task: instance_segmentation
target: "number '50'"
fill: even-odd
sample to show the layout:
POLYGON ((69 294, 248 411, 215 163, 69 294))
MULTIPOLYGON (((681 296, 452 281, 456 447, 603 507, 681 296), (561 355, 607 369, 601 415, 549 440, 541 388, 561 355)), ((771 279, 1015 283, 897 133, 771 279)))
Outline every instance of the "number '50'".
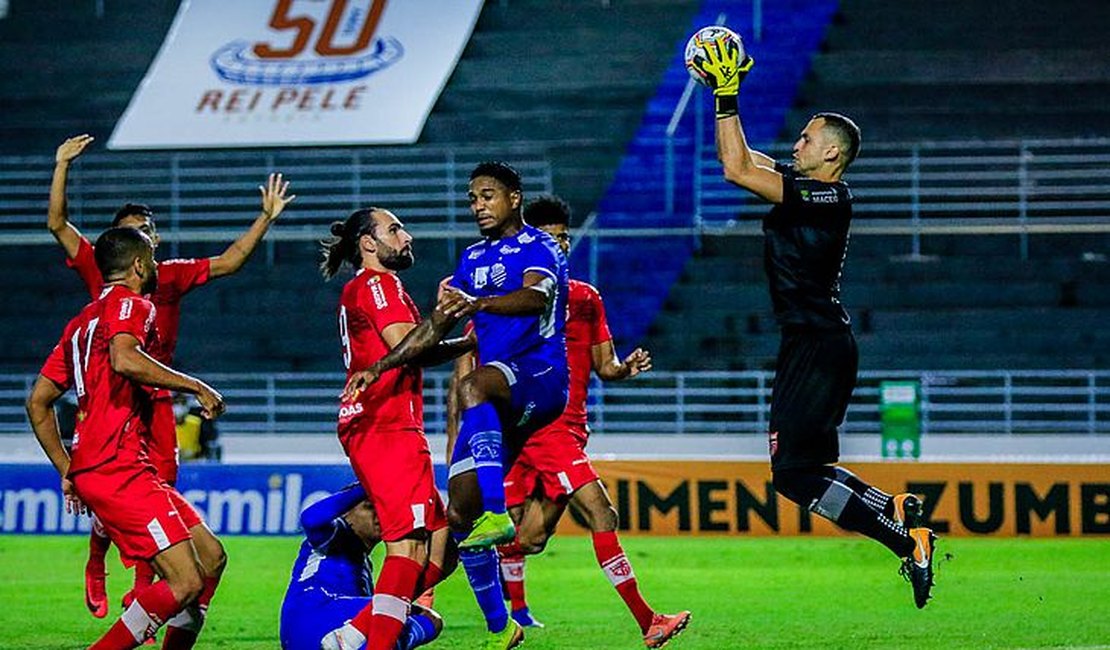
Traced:
MULTIPOLYGON (((321 56, 347 56, 367 49, 388 0, 373 0, 370 10, 364 14, 363 24, 356 41, 349 45, 335 45, 333 41, 348 4, 348 0, 332 0, 330 9, 322 30, 318 36, 313 50, 321 56)), ((289 13, 294 0, 278 0, 269 24, 274 30, 296 30, 296 35, 292 44, 286 48, 277 48, 268 43, 261 42, 254 45, 253 52, 257 57, 270 59, 296 57, 305 49, 317 26, 316 22, 309 16, 302 15, 293 17, 289 13)))

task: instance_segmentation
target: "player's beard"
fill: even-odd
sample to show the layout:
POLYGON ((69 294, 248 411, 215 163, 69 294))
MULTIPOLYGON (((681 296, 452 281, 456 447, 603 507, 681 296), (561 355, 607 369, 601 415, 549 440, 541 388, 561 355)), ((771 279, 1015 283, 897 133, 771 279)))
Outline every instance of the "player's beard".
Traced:
POLYGON ((378 260, 386 268, 395 271, 402 271, 411 267, 414 263, 414 256, 410 246, 400 250, 394 249, 379 243, 378 260))
POLYGON ((140 293, 143 295, 150 295, 154 293, 157 288, 158 282, 158 269, 156 263, 152 263, 147 269, 144 275, 140 293))

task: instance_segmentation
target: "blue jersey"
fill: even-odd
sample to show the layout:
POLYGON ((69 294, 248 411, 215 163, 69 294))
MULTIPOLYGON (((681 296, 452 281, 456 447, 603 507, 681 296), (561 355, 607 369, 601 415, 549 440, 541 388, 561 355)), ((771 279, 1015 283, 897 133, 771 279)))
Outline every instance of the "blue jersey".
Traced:
POLYGON ((473 316, 479 359, 482 364, 528 358, 544 362, 565 372, 566 364, 565 324, 567 308, 568 276, 566 259, 553 238, 535 227, 526 225, 514 236, 496 240, 486 238, 465 249, 451 281, 452 285, 475 297, 492 297, 505 295, 522 288, 525 274, 533 271, 550 277, 555 284, 544 311, 541 315, 518 316, 499 315, 479 312, 473 316))
POLYGON ((324 544, 314 547, 307 539, 302 542, 298 556, 292 570, 290 583, 287 594, 291 596, 313 589, 321 590, 332 596, 372 596, 372 575, 365 546, 341 517, 332 521, 334 533, 324 544))

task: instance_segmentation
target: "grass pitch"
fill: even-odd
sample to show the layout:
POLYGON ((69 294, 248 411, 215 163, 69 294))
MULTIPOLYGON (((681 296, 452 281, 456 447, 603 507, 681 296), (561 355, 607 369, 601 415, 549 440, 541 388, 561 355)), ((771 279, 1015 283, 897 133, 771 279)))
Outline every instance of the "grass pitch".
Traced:
MULTIPOLYGON (((1110 647, 1110 541, 1093 539, 941 539, 939 552, 955 556, 941 563, 933 601, 921 612, 913 607, 910 587, 897 574, 898 561, 878 544, 861 538, 776 539, 716 538, 626 538, 622 540, 646 597, 655 608, 670 612, 690 608, 695 616, 687 631, 667 647, 677 649, 786 648, 993 648, 1110 647)), ((119 614, 118 604, 106 620, 93 619, 84 608, 82 590, 86 543, 83 537, 0 536, 0 650, 87 648, 119 614)), ((526 649, 642 648, 638 628, 596 565, 588 537, 554 538, 545 555, 530 559, 527 571, 531 609, 549 627, 527 633, 526 649)), ((277 649, 277 613, 299 542, 296 538, 226 538, 230 563, 198 648, 277 649)), ((461 571, 438 588, 436 608, 445 618, 447 629, 432 648, 476 648, 481 642, 484 626, 461 571)), ((117 602, 132 578, 114 559, 109 557, 109 596, 117 602)))

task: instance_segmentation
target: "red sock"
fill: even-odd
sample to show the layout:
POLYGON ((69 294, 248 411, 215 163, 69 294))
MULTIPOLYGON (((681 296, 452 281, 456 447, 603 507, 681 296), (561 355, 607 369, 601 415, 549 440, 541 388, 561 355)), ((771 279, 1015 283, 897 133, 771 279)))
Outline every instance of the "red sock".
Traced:
POLYGON ((162 650, 189 650, 194 647, 197 638, 205 622, 208 606, 221 579, 217 576, 204 578, 204 589, 196 602, 183 610, 166 623, 166 631, 162 646, 162 650))
POLYGON ((430 561, 429 561, 421 575, 414 593, 414 597, 419 597, 444 579, 444 575, 441 567, 430 561))
POLYGON ((517 611, 527 608, 527 604, 525 596, 525 555, 519 544, 518 539, 497 548, 500 558, 501 575, 510 600, 512 610, 517 611))
POLYGON ((98 521, 94 517, 93 525, 89 538, 89 554, 86 572, 92 572, 101 577, 105 575, 106 571, 105 566, 105 560, 106 554, 111 544, 110 539, 98 521))
POLYGON ((129 650, 137 647, 146 639, 154 635, 158 628, 182 609, 176 600, 168 584, 163 580, 142 590, 118 620, 101 639, 91 646, 88 650, 129 650))
POLYGON ((627 559, 618 539, 615 531, 593 533, 593 543, 596 557, 602 569, 622 598, 642 630, 645 634, 652 622, 654 612, 642 597, 631 565, 627 559))
POLYGON ((410 604, 418 582, 424 570, 420 564, 406 557, 387 555, 375 587, 372 603, 361 611, 352 621, 352 625, 368 638, 366 650, 392 650, 401 632, 409 612, 410 604))

